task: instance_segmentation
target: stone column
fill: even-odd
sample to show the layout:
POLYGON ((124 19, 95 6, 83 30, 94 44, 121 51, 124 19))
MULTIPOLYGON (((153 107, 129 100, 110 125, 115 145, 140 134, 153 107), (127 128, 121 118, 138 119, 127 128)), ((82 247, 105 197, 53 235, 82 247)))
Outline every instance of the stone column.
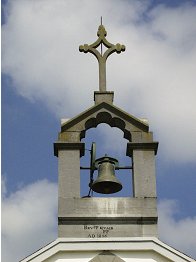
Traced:
POLYGON ((60 142, 56 142, 54 145, 54 154, 59 158, 58 165, 58 177, 59 193, 58 191, 59 200, 62 198, 67 198, 80 197, 80 157, 84 155, 84 148, 85 144, 83 143, 72 143, 60 142))
POLYGON ((132 157, 133 175, 133 196, 136 197, 156 197, 156 187, 155 166, 155 155, 157 151, 158 146, 158 142, 149 142, 145 143, 128 143, 127 146, 127 156, 128 156, 132 157))

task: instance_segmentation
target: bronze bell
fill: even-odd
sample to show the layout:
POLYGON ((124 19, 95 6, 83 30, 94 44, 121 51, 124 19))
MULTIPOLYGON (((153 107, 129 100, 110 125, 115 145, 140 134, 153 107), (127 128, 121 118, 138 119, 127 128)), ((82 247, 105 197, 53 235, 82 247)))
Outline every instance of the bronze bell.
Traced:
POLYGON ((98 176, 96 180, 92 183, 91 188, 94 192, 105 194, 110 194, 115 193, 121 190, 122 189, 122 185, 116 177, 115 174, 115 167, 118 163, 118 160, 115 159, 107 156, 106 154, 104 157, 100 158, 95 161, 95 165, 97 166, 98 170, 98 176))

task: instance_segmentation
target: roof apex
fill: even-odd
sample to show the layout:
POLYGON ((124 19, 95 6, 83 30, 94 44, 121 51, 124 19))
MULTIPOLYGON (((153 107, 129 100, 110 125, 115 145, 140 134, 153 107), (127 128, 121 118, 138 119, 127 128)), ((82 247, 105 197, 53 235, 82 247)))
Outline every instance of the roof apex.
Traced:
POLYGON ((145 132, 148 132, 149 128, 149 126, 145 120, 143 121, 139 119, 117 107, 112 104, 106 103, 107 102, 103 102, 89 108, 76 116, 63 123, 61 127, 61 132, 63 132, 67 130, 81 122, 81 121, 88 120, 90 116, 95 114, 101 111, 101 110, 105 110, 105 112, 110 113, 116 117, 119 118, 125 122, 131 123, 131 124, 145 132))

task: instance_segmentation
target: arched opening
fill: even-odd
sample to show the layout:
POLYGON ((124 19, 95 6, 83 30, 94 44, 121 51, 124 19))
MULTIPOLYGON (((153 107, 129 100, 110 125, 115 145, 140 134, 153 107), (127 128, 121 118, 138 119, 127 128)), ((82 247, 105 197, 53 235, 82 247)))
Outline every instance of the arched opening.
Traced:
MULTIPOLYGON (((119 166, 131 166, 131 158, 126 156, 127 140, 123 138, 124 134, 123 131, 118 128, 109 126, 109 124, 101 123, 97 125, 96 124, 96 128, 91 128, 87 130, 85 137, 81 142, 85 142, 85 150, 86 148, 85 155, 81 159, 81 166, 86 166, 86 167, 90 166, 90 151, 92 142, 96 142, 96 159, 103 157, 106 153, 110 157, 116 158, 119 162, 119 166)), ((115 170, 115 174, 117 178, 122 184, 123 187, 121 191, 113 194, 100 194, 93 191, 93 197, 132 197, 132 169, 126 169, 124 170, 115 170)), ((89 170, 81 170, 81 197, 87 196, 89 192, 90 172, 89 170)), ((96 180, 98 173, 96 170, 94 173, 94 180, 96 180)))
POLYGON ((85 123, 85 129, 81 131, 80 138, 81 139, 85 138, 86 132, 88 129, 95 128, 100 124, 103 123, 105 123, 112 127, 115 127, 123 131, 123 137, 128 140, 131 141, 131 133, 130 131, 126 129, 126 126, 125 121, 117 117, 112 117, 112 115, 108 112, 100 112, 95 116, 97 117, 92 117, 88 119, 85 123))

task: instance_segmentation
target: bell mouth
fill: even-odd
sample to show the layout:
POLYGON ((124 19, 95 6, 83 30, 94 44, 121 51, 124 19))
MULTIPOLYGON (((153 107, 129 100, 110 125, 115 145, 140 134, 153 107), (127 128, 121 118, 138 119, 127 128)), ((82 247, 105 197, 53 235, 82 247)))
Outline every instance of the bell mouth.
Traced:
POLYGON ((123 186, 119 183, 111 181, 101 181, 103 182, 99 182, 92 184, 91 189, 95 192, 103 194, 111 194, 116 193, 120 191, 121 191, 122 187, 123 186))

